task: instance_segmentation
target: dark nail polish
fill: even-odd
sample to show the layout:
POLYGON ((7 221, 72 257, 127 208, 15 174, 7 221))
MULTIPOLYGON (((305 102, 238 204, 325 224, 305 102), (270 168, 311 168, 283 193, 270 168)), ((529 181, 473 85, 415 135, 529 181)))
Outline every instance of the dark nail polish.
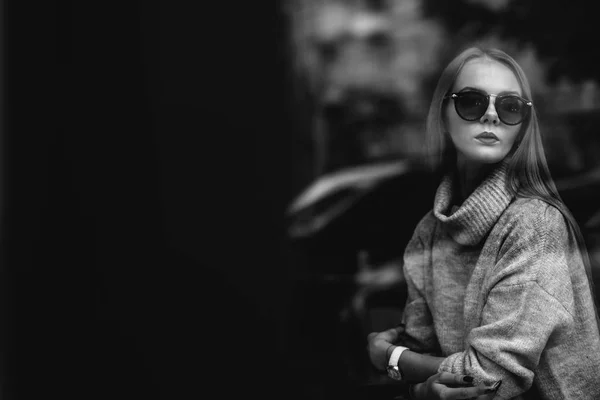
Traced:
POLYGON ((463 379, 464 382, 471 383, 474 381, 474 378, 470 376, 464 376, 463 379))
POLYGON ((498 380, 492 387, 493 390, 496 391, 498 390, 502 383, 502 380, 498 380))
POLYGON ((498 390, 502 382, 502 380, 499 380, 491 387, 487 389, 486 389, 484 393, 486 394, 494 392, 498 390))

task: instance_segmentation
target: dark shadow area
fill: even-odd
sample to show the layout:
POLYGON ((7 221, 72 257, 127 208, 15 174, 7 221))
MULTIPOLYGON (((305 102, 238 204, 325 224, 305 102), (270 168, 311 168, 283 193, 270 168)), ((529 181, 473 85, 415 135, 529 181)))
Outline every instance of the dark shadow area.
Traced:
POLYGON ((273 40, 273 21, 282 32, 284 22, 273 6, 265 9, 238 3, 216 4, 156 1, 95 4, 67 1, 31 5, 5 0, 6 86, 6 113, 3 161, 5 176, 2 244, 6 315, 3 324, 3 400, 34 398, 167 399, 255 396, 268 397, 286 373, 276 366, 283 352, 282 315, 287 303, 287 258, 283 241, 283 210, 291 198, 291 163, 284 86, 283 50, 273 40))

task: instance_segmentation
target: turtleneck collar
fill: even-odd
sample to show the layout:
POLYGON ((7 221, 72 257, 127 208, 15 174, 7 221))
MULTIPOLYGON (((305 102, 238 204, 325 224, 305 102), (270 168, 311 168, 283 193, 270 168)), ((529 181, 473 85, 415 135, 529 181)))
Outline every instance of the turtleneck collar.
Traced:
POLYGON ((454 195, 456 177, 454 173, 447 174, 442 180, 436 192, 434 203, 434 215, 442 224, 456 242, 463 245, 477 245, 487 234, 510 203, 513 198, 506 184, 508 161, 504 161, 499 164, 458 208, 451 209, 454 195))

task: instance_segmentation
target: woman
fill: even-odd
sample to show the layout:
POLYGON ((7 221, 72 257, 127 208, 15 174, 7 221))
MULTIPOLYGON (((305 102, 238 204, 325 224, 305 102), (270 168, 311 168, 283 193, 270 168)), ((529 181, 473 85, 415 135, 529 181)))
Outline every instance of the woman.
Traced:
POLYGON ((411 383, 410 396, 416 399, 512 398, 575 399, 600 399, 600 337, 591 281, 590 264, 581 233, 571 214, 561 200, 551 177, 544 154, 536 113, 528 80, 515 60, 501 50, 469 48, 457 56, 443 72, 434 93, 427 121, 427 133, 442 156, 437 160, 443 172, 435 197, 433 209, 421 219, 405 251, 403 268, 408 288, 408 297, 400 327, 368 335, 368 352, 373 365, 393 377, 411 383))

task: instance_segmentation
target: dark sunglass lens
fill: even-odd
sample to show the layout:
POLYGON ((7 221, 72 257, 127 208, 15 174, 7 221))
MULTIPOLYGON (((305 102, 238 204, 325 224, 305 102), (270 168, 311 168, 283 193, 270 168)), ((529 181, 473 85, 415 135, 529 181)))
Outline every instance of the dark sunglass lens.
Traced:
POLYGON ((455 100, 456 109, 458 114, 464 119, 472 121, 481 118, 484 114, 488 106, 488 101, 486 96, 480 93, 474 92, 468 92, 464 93, 460 93, 455 100))
POLYGON ((508 96, 499 99, 497 107, 497 111, 500 118, 504 123, 511 125, 518 124, 523 120, 527 113, 527 105, 519 98, 515 96, 508 96))

